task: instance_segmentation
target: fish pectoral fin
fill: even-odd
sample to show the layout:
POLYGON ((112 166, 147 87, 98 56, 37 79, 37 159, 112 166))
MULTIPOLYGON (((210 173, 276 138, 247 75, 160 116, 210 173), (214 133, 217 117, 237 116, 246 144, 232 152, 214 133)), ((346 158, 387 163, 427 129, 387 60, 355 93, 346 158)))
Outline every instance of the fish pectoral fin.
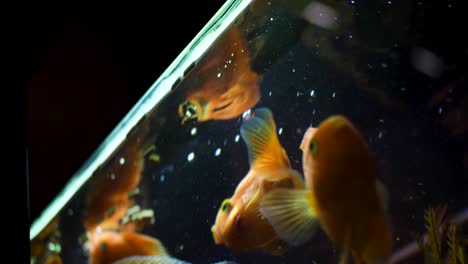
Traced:
POLYGON ((389 200, 389 194, 384 184, 378 178, 376 181, 376 190, 379 200, 381 207, 385 212, 388 210, 389 200))
POLYGON ((260 217, 261 217, 261 214, 259 210, 260 199, 262 196, 263 192, 259 187, 255 193, 251 200, 246 204, 244 211, 244 216, 248 218, 253 219, 260 217))
POLYGON ((284 160, 282 149, 277 134, 275 121, 274 121, 272 112, 267 108, 259 108, 255 110, 253 117, 245 121, 242 125, 240 131, 241 136, 247 147, 250 167, 260 166, 274 163, 281 165, 288 164, 284 160))
POLYGON ((190 264, 189 262, 183 261, 172 257, 162 256, 130 256, 117 261, 112 264, 190 264))
POLYGON ((288 250, 288 245, 283 241, 277 238, 276 238, 272 240, 263 245, 263 249, 264 251, 269 253, 274 256, 280 256, 285 254, 288 250))
POLYGON ((260 211, 273 227, 275 231, 281 239, 294 246, 297 246, 302 244, 309 240, 315 233, 318 226, 318 221, 316 211, 312 208, 313 200, 312 193, 307 190, 297 190, 280 188, 269 191, 264 197, 260 204, 260 211))
POLYGON ((240 95, 244 92, 242 88, 238 85, 234 85, 230 87, 229 88, 225 93, 223 93, 220 97, 220 99, 225 100, 233 100, 231 99, 237 97, 240 95))
MULTIPOLYGON (((349 252, 347 248, 346 247, 342 253, 341 253, 340 257, 339 264, 347 264, 348 262, 348 258, 349 252)), ((361 262, 356 262, 359 263, 361 262)))
POLYGON ((214 113, 222 111, 227 109, 232 103, 232 101, 229 101, 225 103, 223 101, 223 104, 220 104, 220 106, 213 108, 212 111, 214 113))
MULTIPOLYGON (((341 252, 339 264, 347 264, 350 251, 350 245, 351 237, 352 233, 348 230, 349 231, 346 231, 344 239, 344 248, 342 252, 341 252)), ((362 264, 359 260, 361 259, 353 252, 353 254, 354 260, 356 264, 362 264)))

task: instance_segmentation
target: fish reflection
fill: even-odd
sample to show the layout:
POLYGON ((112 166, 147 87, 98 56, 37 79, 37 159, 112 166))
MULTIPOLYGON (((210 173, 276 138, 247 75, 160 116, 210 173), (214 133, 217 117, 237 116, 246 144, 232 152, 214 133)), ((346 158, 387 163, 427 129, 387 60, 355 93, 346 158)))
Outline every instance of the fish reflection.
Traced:
POLYGON ((123 150, 122 154, 115 157, 108 169, 104 170, 101 174, 93 188, 88 195, 87 207, 85 221, 85 226, 87 230, 93 230, 100 226, 101 228, 105 226, 109 228, 117 228, 119 221, 133 204, 133 200, 129 199, 128 194, 137 187, 140 181, 143 168, 143 153, 137 145, 133 143, 123 150))
POLYGON ((55 217, 30 243, 30 249, 31 263, 59 264, 61 264, 62 260, 60 256, 61 252, 61 233, 58 227, 59 218, 55 217))
POLYGON ((370 152, 362 137, 349 121, 344 116, 332 116, 321 123, 318 128, 311 128, 307 131, 301 144, 301 148, 303 152, 303 167, 307 189, 299 190, 277 189, 266 194, 261 206, 261 211, 272 224, 280 236, 293 245, 299 245, 310 239, 319 223, 331 240, 344 249, 341 259, 346 260, 348 249, 352 252, 356 262, 374 263, 387 260, 391 252, 391 236, 385 218, 386 194, 383 186, 376 178, 376 168, 370 152))
POLYGON ((158 239, 138 233, 147 222, 148 218, 153 219, 153 210, 142 210, 135 203, 133 195, 138 192, 138 185, 140 181, 143 168, 144 158, 143 144, 137 144, 138 140, 130 143, 114 159, 109 166, 102 171, 96 183, 88 195, 88 203, 84 222, 87 240, 84 244, 89 254, 89 264, 109 264, 126 257, 137 255, 152 256, 169 256, 163 245, 158 239))
MULTIPOLYGON (((176 258, 164 256, 134 256, 126 258, 114 263, 115 264, 189 264, 191 263, 176 258)), ((218 262, 212 264, 239 264, 233 261, 221 261, 223 262, 218 262)))
POLYGON ((232 197, 223 201, 217 214, 216 221, 211 230, 216 244, 222 244, 235 251, 252 251, 256 249, 261 249, 273 255, 283 255, 287 250, 285 243, 277 236, 272 227, 259 211, 259 204, 266 192, 276 188, 303 188, 304 184, 299 173, 291 168, 290 161, 280 143, 276 131, 276 126, 271 111, 266 108, 256 109, 252 118, 245 121, 241 127, 241 135, 247 146, 250 166, 250 170, 237 187, 232 197))
POLYGON ((197 121, 202 122, 213 119, 216 120, 222 120, 235 118, 239 116, 246 110, 253 107, 260 100, 260 94, 258 82, 260 76, 252 70, 250 66, 248 49, 244 39, 240 31, 237 27, 231 27, 220 39, 216 46, 206 54, 186 80, 191 87, 187 92, 187 97, 185 101, 179 105, 179 114, 182 119, 183 124, 189 121, 197 121))
POLYGON ((100 264, 111 263, 129 256, 137 255, 154 256, 167 256, 168 254, 166 250, 160 241, 154 238, 144 235, 125 231, 121 232, 113 231, 103 231, 102 233, 92 236, 91 240, 90 255, 90 264, 100 264))

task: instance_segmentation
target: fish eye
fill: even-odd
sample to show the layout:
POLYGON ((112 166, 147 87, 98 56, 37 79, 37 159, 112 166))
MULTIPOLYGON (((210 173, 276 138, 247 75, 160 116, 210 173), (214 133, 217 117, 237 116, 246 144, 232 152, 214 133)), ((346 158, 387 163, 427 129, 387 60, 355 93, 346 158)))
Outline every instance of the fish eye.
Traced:
POLYGON ((227 212, 231 209, 232 206, 229 200, 230 199, 225 199, 227 200, 224 200, 221 206, 221 210, 226 213, 227 212))
POLYGON ((315 155, 316 155, 318 146, 317 141, 316 139, 313 139, 310 144, 309 148, 310 148, 312 154, 315 155))

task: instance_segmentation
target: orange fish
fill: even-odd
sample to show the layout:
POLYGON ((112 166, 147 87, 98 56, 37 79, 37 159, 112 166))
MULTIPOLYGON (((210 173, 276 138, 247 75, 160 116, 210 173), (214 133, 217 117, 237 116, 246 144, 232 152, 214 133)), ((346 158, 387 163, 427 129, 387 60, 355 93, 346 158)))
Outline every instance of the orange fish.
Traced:
POLYGON ((280 237, 294 245, 299 245, 310 239, 319 224, 331 240, 344 249, 342 256, 343 261, 347 258, 348 250, 352 252, 356 263, 381 263, 387 261, 391 252, 391 236, 386 219, 386 193, 384 187, 377 178, 376 166, 370 151, 364 140, 348 119, 342 116, 337 115, 328 118, 320 124, 318 128, 311 128, 307 131, 301 144, 301 148, 303 152, 303 165, 306 189, 302 190, 279 189, 268 192, 261 204, 261 212, 273 226, 280 237))
POLYGON ((97 231, 91 235, 90 244, 91 244, 90 251, 90 264, 110 264, 116 261, 127 257, 136 255, 151 256, 168 256, 167 251, 159 240, 148 236, 131 232, 125 232, 107 231, 97 232, 97 231))
POLYGON ((259 79, 259 75, 252 70, 250 65, 248 49, 240 30, 234 26, 223 35, 220 38, 212 49, 207 52, 190 75, 184 81, 188 82, 191 87, 187 92, 187 96, 186 101, 179 106, 179 115, 183 118, 182 123, 193 120, 201 122, 213 119, 218 120, 223 120, 235 118, 239 116, 245 111, 253 107, 260 100, 260 92, 258 83, 259 79))
POLYGON ((237 187, 232 197, 223 201, 217 214, 216 221, 211 230, 216 244, 223 244, 234 251, 245 252, 260 249, 273 255, 283 255, 287 249, 285 243, 275 233, 272 227, 259 211, 259 205, 265 193, 275 188, 304 188, 304 184, 301 176, 297 171, 293 170, 285 151, 280 144, 276 130, 276 126, 271 111, 266 108, 256 109, 253 117, 242 124, 240 133, 247 146, 250 166, 250 170, 237 187))

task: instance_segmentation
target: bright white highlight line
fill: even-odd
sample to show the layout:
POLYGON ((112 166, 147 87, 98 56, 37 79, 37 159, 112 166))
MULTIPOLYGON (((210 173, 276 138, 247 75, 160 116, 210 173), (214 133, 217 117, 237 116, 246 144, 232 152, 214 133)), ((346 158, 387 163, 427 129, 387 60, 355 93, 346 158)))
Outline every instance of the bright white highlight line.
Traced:
POLYGON ((99 146, 90 157, 74 175, 62 190, 36 220, 32 224, 30 230, 30 240, 37 236, 46 226, 63 208, 73 196, 87 181, 99 166, 106 161, 109 157, 121 144, 125 140, 126 136, 142 117, 154 108, 166 94, 170 91, 173 84, 194 61, 196 61, 238 16, 246 7, 250 4, 251 0, 228 0, 197 35, 164 72, 110 134, 99 146))

